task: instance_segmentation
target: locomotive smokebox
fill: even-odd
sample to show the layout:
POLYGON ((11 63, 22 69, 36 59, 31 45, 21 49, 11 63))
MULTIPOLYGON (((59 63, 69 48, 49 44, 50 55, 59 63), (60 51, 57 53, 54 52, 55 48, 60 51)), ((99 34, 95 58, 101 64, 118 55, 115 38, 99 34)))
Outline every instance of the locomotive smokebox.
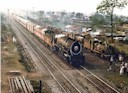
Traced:
POLYGON ((76 41, 73 43, 72 44, 70 48, 70 53, 73 55, 79 55, 81 53, 82 49, 82 45, 77 41, 76 41))

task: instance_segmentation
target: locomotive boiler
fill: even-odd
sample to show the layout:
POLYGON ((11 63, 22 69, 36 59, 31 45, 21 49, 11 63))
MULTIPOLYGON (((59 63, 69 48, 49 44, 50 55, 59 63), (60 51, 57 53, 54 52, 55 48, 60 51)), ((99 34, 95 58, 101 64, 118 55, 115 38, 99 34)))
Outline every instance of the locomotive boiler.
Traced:
POLYGON ((81 44, 82 43, 80 43, 77 41, 75 41, 68 37, 62 34, 58 34, 60 35, 55 35, 55 38, 53 42, 55 43, 53 43, 54 45, 55 51, 57 51, 61 57, 64 57, 62 58, 66 59, 66 61, 70 64, 75 67, 79 67, 84 65, 84 63, 85 59, 84 61, 83 50, 82 52, 83 48, 81 44))
POLYGON ((81 35, 76 33, 72 33, 64 31, 62 33, 68 37, 79 42, 83 44, 84 42, 84 36, 81 35))

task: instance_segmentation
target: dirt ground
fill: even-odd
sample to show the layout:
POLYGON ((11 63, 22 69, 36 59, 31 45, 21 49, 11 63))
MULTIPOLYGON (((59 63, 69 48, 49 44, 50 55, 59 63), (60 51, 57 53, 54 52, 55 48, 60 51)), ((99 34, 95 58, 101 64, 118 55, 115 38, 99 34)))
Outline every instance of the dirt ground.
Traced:
POLYGON ((2 43, 1 50, 1 58, 2 56, 1 65, 1 70, 2 84, 2 93, 8 93, 9 88, 8 85, 8 77, 10 77, 10 75, 8 73, 9 71, 20 70, 20 72, 24 75, 26 73, 25 68, 17 61, 21 58, 20 57, 18 54, 17 48, 15 46, 12 42, 8 43, 2 43))
MULTIPOLYGON (((13 71, 18 71, 21 73, 19 74, 26 77, 24 78, 27 78, 29 80, 34 80, 38 82, 38 81, 43 79, 43 78, 46 78, 46 76, 44 77, 43 76, 41 73, 37 72, 28 72, 25 67, 20 61, 21 60, 21 56, 18 50, 17 43, 18 42, 12 42, 13 33, 12 33, 10 29, 4 29, 6 30, 2 30, 2 35, 0 36, 4 37, 5 35, 8 36, 9 36, 9 41, 5 41, 1 43, 1 93, 9 93, 9 85, 8 78, 12 76, 16 76, 17 75, 13 75, 8 72, 13 71)), ((46 83, 44 87, 43 85, 44 88, 42 89, 46 92, 44 93, 51 93, 46 89, 49 89, 50 90, 48 86, 47 85, 46 83)), ((45 83, 44 81, 43 83, 45 83)))
MULTIPOLYGON (((1 50, 1 58, 2 56, 1 65, 1 82, 2 80, 1 87, 1 93, 8 93, 9 91, 8 78, 12 76, 17 76, 15 75, 9 74, 10 71, 20 71, 21 75, 25 76, 26 78, 30 80, 34 80, 38 81, 44 79, 42 78, 47 78, 46 76, 44 77, 43 76, 41 73, 37 72, 30 72, 26 71, 25 67, 19 62, 20 58, 19 51, 18 51, 15 43, 11 42, 9 43, 2 43, 1 50)), ((47 85, 45 83, 44 89, 45 92, 48 93, 50 92, 47 90, 48 89, 49 89, 47 85), (46 89, 45 89, 46 86, 48 88, 46 89)), ((46 82, 42 82, 44 83, 46 82)))

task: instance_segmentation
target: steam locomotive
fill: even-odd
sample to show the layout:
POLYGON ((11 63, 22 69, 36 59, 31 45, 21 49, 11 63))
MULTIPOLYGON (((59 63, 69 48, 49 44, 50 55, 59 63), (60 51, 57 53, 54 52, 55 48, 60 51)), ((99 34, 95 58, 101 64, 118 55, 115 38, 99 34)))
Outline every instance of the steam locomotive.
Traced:
POLYGON ((77 41, 75 41, 68 37, 62 34, 60 34, 56 36, 55 37, 53 41, 53 46, 54 50, 58 52, 63 58, 67 60, 67 62, 68 62, 72 65, 76 67, 78 67, 82 65, 83 66, 84 65, 84 61, 83 50, 82 51, 83 47, 82 44, 77 41))
POLYGON ((47 27, 42 27, 33 23, 18 16, 13 15, 14 20, 15 20, 19 23, 29 31, 37 36, 52 49, 52 50, 56 52, 70 64, 75 67, 79 67, 84 65, 85 59, 84 55, 83 54, 83 47, 81 43, 76 40, 73 39, 63 34, 62 32, 55 29, 53 31, 53 28, 47 27))
POLYGON ((92 37, 89 33, 79 34, 72 33, 68 32, 63 32, 65 35, 73 39, 78 41, 82 44, 85 49, 89 50, 94 53, 95 53, 100 57, 106 59, 108 59, 111 55, 115 55, 117 57, 119 53, 117 49, 115 49, 115 47, 111 44, 107 44, 109 43, 105 41, 107 41, 107 37, 103 35, 102 36, 92 37))

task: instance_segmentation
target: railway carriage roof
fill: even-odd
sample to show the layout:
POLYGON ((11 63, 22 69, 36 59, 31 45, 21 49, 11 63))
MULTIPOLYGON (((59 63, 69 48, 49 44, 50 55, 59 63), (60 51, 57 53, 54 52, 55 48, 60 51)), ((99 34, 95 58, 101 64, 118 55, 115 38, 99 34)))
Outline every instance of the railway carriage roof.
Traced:
POLYGON ((29 21, 20 17, 18 17, 20 20, 26 23, 29 22, 29 21))

